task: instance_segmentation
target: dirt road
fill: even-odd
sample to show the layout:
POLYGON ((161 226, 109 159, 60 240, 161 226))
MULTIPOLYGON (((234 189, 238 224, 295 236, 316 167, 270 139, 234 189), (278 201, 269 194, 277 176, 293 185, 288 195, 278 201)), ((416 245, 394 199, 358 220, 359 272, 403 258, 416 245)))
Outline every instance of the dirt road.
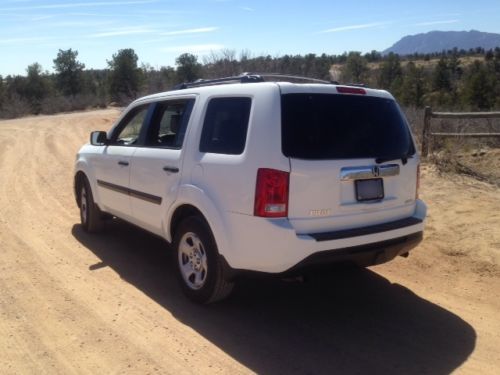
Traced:
POLYGON ((182 296, 172 275, 173 266, 164 242, 122 222, 112 222, 104 235, 90 236, 82 232, 72 192, 72 166, 77 148, 86 141, 91 130, 108 129, 119 113, 114 110, 99 111, 0 121, 0 374, 89 374, 130 373, 134 374, 247 373, 319 374, 348 373, 446 374, 454 371, 472 374, 500 374, 500 190, 467 178, 440 177, 428 166, 423 167, 422 194, 430 208, 425 242, 409 257, 367 270, 345 271, 315 278, 303 284, 268 280, 245 281, 230 300, 208 307, 193 305, 182 296))

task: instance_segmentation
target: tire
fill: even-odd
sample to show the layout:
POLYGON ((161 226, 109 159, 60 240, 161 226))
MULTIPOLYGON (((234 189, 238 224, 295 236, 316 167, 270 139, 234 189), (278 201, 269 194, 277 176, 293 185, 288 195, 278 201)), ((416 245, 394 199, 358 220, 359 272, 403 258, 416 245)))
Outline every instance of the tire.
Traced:
POLYGON ((87 178, 83 177, 80 182, 78 196, 79 202, 81 224, 85 231, 89 233, 97 233, 102 231, 104 227, 104 223, 101 212, 95 203, 93 197, 91 189, 87 178))
POLYGON ((181 222, 176 231, 174 238, 173 246, 177 277, 184 293, 188 298, 197 303, 206 304, 221 300, 229 296, 235 284, 227 280, 224 274, 224 269, 220 261, 217 247, 211 231, 206 221, 196 215, 185 219, 181 222))

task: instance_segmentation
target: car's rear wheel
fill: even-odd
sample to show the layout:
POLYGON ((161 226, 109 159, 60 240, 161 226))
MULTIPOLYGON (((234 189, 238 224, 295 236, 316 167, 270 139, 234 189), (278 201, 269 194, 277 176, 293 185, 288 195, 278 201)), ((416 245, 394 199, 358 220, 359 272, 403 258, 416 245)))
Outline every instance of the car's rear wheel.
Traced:
POLYGON ((80 180, 79 189, 79 203, 81 224, 85 231, 89 233, 96 233, 102 231, 104 224, 101 213, 94 201, 91 189, 88 180, 84 177, 80 180))
POLYGON ((175 259, 177 274, 180 283, 184 293, 192 300, 199 303, 210 303, 224 298, 228 296, 234 287, 234 283, 227 280, 224 274, 224 270, 220 261, 216 244, 211 231, 204 220, 196 216, 192 216, 183 220, 176 231, 173 244, 175 255, 175 259))

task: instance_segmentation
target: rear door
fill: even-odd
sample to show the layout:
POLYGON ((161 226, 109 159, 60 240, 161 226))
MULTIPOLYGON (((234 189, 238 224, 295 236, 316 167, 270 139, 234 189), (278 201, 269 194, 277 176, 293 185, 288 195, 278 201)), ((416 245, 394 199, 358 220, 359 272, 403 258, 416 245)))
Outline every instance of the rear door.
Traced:
POLYGON ((418 163, 412 138, 408 126, 395 101, 387 97, 370 96, 363 88, 349 93, 283 93, 282 98, 282 151, 289 158, 291 167, 289 202, 289 219, 299 234, 318 233, 378 224, 408 217, 413 213, 415 205, 416 175, 418 163))

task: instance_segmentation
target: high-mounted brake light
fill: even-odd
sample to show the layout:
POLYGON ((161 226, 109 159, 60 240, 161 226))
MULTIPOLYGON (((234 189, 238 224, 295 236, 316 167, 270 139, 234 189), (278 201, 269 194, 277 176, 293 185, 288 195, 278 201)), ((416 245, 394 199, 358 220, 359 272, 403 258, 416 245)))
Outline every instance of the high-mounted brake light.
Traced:
POLYGON ((349 94, 357 94, 364 95, 366 94, 366 90, 362 88, 356 87, 341 86, 337 86, 336 88, 338 93, 349 94))
POLYGON ((262 217, 286 217, 288 213, 289 173, 283 171, 265 168, 259 168, 257 173, 255 197, 254 208, 254 215, 262 217))

